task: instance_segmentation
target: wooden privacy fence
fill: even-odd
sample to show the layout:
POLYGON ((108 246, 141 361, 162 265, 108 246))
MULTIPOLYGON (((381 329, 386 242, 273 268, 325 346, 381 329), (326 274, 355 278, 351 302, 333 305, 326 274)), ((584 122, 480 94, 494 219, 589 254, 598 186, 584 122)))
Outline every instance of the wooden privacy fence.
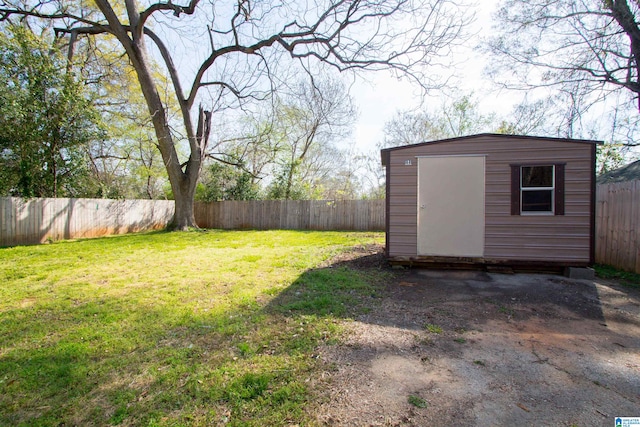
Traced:
MULTIPOLYGON (((163 228, 168 224, 174 214, 174 202, 154 200, 64 199, 26 199, 5 197, 0 199, 0 246, 41 243, 46 241, 117 234, 163 228)), ((270 200, 266 201, 234 201, 195 203, 195 214, 197 225, 205 228, 238 229, 360 230, 367 231, 381 231, 385 229, 385 200, 335 201, 298 201, 270 200)), ((598 185, 596 195, 596 262, 640 273, 640 180, 621 183, 598 185)))
POLYGON ((48 240, 55 240, 118 234, 161 228, 165 227, 172 218, 174 211, 174 201, 144 200, 128 200, 49 198, 27 199, 5 197, 0 199, 0 246, 7 246, 42 243, 48 240))
POLYGON ((338 201, 304 200, 266 200, 264 201, 231 201, 200 203, 196 203, 195 210, 195 218, 198 225, 205 228, 236 229, 288 229, 311 230, 344 230, 381 231, 385 229, 385 200, 350 200, 338 201))
POLYGON ((596 193, 596 262, 611 265, 620 269, 640 273, 640 180, 626 182, 598 185, 596 193))
MULTIPOLYGON (((174 201, 146 200, 73 199, 54 198, 25 199, 5 197, 0 199, 0 246, 41 243, 46 241, 118 234, 164 228, 170 221, 174 212, 174 201)), ((384 200, 343 201, 278 201, 233 201, 196 203, 195 210, 196 221, 199 227, 229 229, 284 229, 337 230, 384 230, 385 224, 384 200)))

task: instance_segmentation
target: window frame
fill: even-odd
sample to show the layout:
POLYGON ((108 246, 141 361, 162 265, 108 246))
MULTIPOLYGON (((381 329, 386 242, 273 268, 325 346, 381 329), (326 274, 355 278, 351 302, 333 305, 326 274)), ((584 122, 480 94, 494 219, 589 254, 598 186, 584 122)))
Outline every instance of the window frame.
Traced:
POLYGON ((556 168, 554 164, 550 165, 520 165, 520 181, 519 185, 520 189, 520 215, 555 215, 555 182, 556 168), (550 167, 552 175, 551 178, 551 187, 524 187, 524 179, 523 168, 547 168, 550 167), (549 205, 550 210, 524 210, 524 192, 545 191, 550 192, 551 199, 549 205))
POLYGON ((541 162, 539 163, 527 163, 511 164, 511 215, 516 216, 560 216, 565 215, 565 167, 566 163, 541 162), (541 190, 552 190, 552 211, 522 211, 522 167, 537 167, 539 166, 553 166, 553 187, 526 187, 524 191, 541 190))

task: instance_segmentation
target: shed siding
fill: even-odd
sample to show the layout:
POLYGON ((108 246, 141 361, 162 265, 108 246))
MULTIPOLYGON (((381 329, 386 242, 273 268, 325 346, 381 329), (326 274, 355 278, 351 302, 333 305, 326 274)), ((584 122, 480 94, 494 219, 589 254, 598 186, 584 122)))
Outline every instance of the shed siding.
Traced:
POLYGON ((588 143, 546 139, 498 137, 484 135, 453 141, 404 147, 390 150, 388 154, 389 170, 389 206, 388 257, 415 257, 417 249, 417 162, 415 157, 437 155, 486 155, 485 191, 485 259, 506 260, 568 262, 590 262, 591 222, 591 184, 593 169, 591 154, 594 145, 588 143), (565 215, 559 216, 511 215, 511 182, 510 165, 529 163, 565 163, 565 215), (411 160, 411 166, 405 165, 405 160, 411 160))

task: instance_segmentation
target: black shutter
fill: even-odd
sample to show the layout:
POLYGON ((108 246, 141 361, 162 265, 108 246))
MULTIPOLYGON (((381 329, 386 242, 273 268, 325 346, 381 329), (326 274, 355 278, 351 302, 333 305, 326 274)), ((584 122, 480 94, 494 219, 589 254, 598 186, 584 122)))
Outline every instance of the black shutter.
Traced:
POLYGON ((565 164, 555 164, 555 193, 554 197, 555 201, 555 210, 554 208, 555 215, 565 215, 565 164))
POLYGON ((520 173, 521 169, 520 165, 511 165, 511 215, 520 215, 520 184, 521 178, 520 173))

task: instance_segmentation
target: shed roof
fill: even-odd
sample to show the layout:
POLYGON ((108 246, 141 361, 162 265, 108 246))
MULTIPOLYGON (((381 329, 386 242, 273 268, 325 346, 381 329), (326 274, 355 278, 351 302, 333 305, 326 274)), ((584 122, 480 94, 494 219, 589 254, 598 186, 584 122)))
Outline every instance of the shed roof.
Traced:
POLYGON ((640 160, 638 160, 620 168, 607 172, 601 175, 597 179, 597 183, 600 184, 620 182, 630 181, 635 180, 640 180, 640 160))
POLYGON ((466 141, 478 138, 489 137, 496 139, 518 139, 539 140, 568 143, 589 144, 602 144, 602 141, 579 139, 563 138, 538 136, 502 134, 488 133, 481 133, 483 134, 478 134, 451 138, 424 142, 396 147, 390 147, 381 150, 382 165, 386 165, 388 156, 391 151, 403 150, 404 149, 435 144, 446 143, 454 143, 460 141, 466 141))

